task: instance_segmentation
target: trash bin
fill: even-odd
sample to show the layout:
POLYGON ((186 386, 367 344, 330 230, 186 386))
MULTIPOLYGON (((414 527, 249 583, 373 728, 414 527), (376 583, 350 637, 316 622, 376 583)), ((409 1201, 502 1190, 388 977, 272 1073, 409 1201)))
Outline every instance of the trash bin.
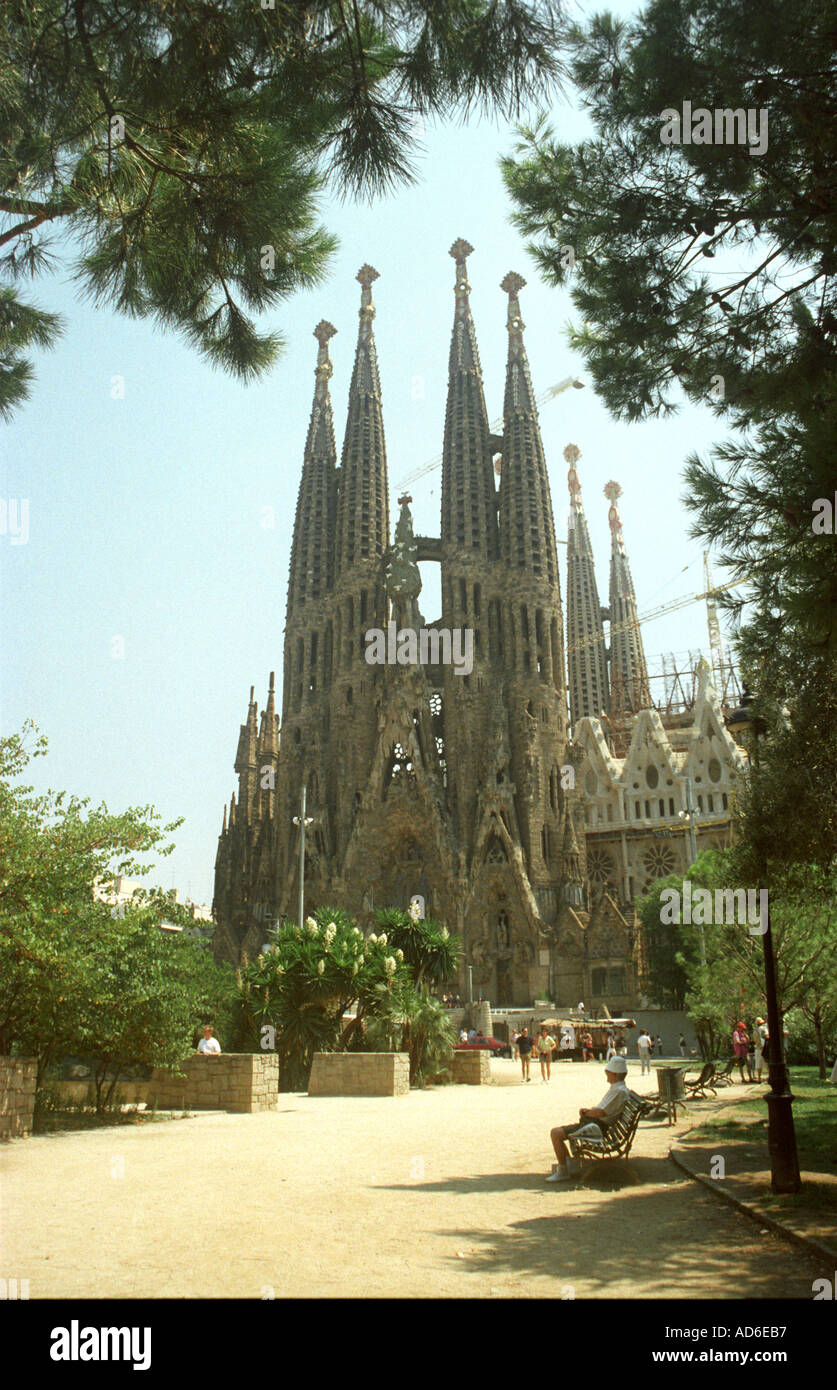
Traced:
POLYGON ((669 1122, 676 1122, 677 1116, 677 1104, 685 1105, 685 1067, 677 1067, 665 1066, 657 1068, 658 1089, 661 1103, 667 1110, 669 1122))

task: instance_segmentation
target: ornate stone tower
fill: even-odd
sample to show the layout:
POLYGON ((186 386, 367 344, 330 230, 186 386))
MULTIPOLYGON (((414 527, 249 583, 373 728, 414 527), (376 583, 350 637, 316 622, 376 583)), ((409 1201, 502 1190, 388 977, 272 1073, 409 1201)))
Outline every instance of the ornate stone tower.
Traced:
MULTIPOLYGON (((561 595, 549 480, 519 310, 522 276, 506 275, 508 349, 502 438, 490 433, 467 275, 468 242, 453 244, 455 305, 445 418, 440 535, 415 536, 408 495, 402 496, 393 545, 389 543, 387 470, 380 381, 373 332, 372 267, 362 267, 360 321, 341 460, 337 467, 330 393, 332 324, 318 324, 314 399, 304 455, 290 561, 284 651, 281 741, 272 682, 260 729, 253 692, 235 760, 240 784, 222 828, 216 863, 216 953, 235 960, 260 948, 272 918, 297 915, 300 800, 307 790, 305 910, 340 904, 371 927, 378 907, 407 904, 414 893, 464 941, 462 992, 470 964, 481 992, 499 1005, 526 1004, 550 987, 563 1002, 583 997, 591 963, 584 835, 568 723, 561 595), (419 605, 422 561, 441 565, 442 615, 426 626, 419 605), (444 654, 466 647, 471 635, 473 664, 468 671, 444 654), (501 454, 498 489, 493 458, 501 454)), ((575 514, 580 629, 601 637, 601 621, 579 492, 575 514)), ((607 938, 628 929, 613 903, 607 938)), ((606 692, 606 680, 598 666, 591 690, 606 692)))
POLYGON ((568 680, 571 724, 574 728, 579 719, 586 716, 596 717, 609 710, 609 696, 606 649, 603 624, 603 612, 599 600, 592 549, 581 497, 581 487, 576 466, 581 452, 573 443, 564 449, 564 458, 569 464, 568 479, 570 506, 567 545, 567 646, 568 680))
POLYGON ((623 491, 617 482, 611 481, 605 485, 604 492, 610 503, 608 516, 612 539, 609 596, 610 636, 610 684, 611 710, 615 717, 635 714, 651 705, 649 683, 633 583, 623 537, 617 502, 623 491))

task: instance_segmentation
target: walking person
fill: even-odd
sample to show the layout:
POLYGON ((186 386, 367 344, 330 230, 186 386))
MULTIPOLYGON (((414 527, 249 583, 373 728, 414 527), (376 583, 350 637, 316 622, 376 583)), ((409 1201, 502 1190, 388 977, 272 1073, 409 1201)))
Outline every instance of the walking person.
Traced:
POLYGON ((606 1060, 610 1060, 613 1056, 617 1055, 615 1040, 613 1033, 609 1033, 607 1037, 606 1060))
POLYGON ((637 1049, 641 1063, 641 1075, 651 1072, 650 1061, 650 1056, 652 1044, 652 1039, 648 1033, 644 1028, 637 1039, 637 1049))
POLYGON ((542 1023, 537 1041, 537 1048, 540 1064, 542 1082, 549 1082, 551 1078, 551 1063, 553 1050, 556 1045, 555 1039, 547 1032, 546 1025, 542 1023))
POLYGON ((754 1062, 757 1082, 761 1083, 764 1064, 765 1041, 767 1036, 767 1031, 763 1018, 757 1017, 755 1021, 754 1035, 755 1049, 754 1062))
POLYGON ((517 1046, 522 1068, 522 1081, 527 1082, 531 1081, 530 1070, 530 1062, 533 1040, 529 1035, 528 1028, 524 1027, 518 1040, 517 1046))
POLYGON ((746 1027, 743 1021, 739 1021, 733 1031, 733 1044, 734 1054, 739 1070, 741 1083, 745 1085, 744 1068, 748 1058, 749 1042, 746 1027))
POLYGON ((681 1057, 685 1058, 687 1054, 686 1045, 686 1041, 683 1033, 681 1032, 679 1036, 679 1048, 681 1057))

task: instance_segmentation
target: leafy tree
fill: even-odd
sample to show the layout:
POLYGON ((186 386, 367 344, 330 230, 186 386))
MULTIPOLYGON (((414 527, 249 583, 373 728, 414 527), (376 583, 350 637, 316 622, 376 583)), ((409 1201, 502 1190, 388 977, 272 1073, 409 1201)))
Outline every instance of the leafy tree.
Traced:
POLYGON ((49 1065, 67 1054, 92 1057, 99 1110, 105 1107, 126 1064, 172 1065, 189 1049, 197 1022, 227 1010, 234 972, 213 963, 207 942, 169 936, 158 929, 161 921, 183 911, 164 893, 141 894, 117 912, 96 896, 116 874, 143 875, 150 870, 138 857, 152 850, 164 856, 172 851, 167 837, 180 822, 163 825, 153 807, 133 808, 119 815, 63 793, 34 794, 32 788, 18 783, 31 758, 45 755, 48 745, 29 722, 21 733, 0 739, 0 1053, 36 1056, 39 1086, 49 1065))
POLYGON ((130 906, 123 918, 105 915, 97 931, 85 938, 86 987, 78 1003, 76 1019, 77 1043, 74 1052, 92 1057, 97 1109, 100 1113, 108 1107, 120 1076, 129 1066, 175 1067, 193 1047, 196 1024, 213 1016, 219 1000, 235 986, 232 967, 215 965, 207 943, 162 932, 154 905, 130 906))
POLYGON ((92 809, 88 800, 53 792, 37 795, 17 781, 32 758, 46 755, 47 742, 28 721, 21 733, 0 738, 0 1053, 25 1051, 38 1058, 41 1075, 52 1057, 73 1049, 68 1045, 75 1028, 74 1010, 85 979, 85 954, 79 943, 96 931, 108 912, 94 898, 94 885, 117 874, 141 875, 150 871, 137 857, 151 850, 166 856, 173 847, 166 839, 180 822, 163 825, 152 807, 133 808, 115 816, 104 805, 92 809))
POLYGON ((687 979, 679 954, 681 945, 678 935, 660 921, 661 895, 664 890, 674 887, 679 891, 683 880, 673 875, 653 882, 646 894, 638 899, 637 910, 642 925, 648 968, 648 981, 649 991, 654 1001, 666 1008, 680 1010, 684 1008, 687 979))
POLYGON ((724 851, 703 851, 685 877, 673 876, 645 897, 640 914, 646 924, 653 910, 659 914, 663 889, 672 887, 681 895, 687 878, 694 888, 707 889, 712 895, 711 919, 701 924, 695 900, 691 923, 681 922, 677 912, 672 923, 658 919, 662 931, 670 932, 675 957, 687 980, 686 1007, 694 1022, 705 1056, 729 1055, 730 1032, 739 1016, 751 1021, 756 1014, 765 1015, 763 951, 760 933, 749 923, 716 921, 715 891, 768 887, 780 1015, 801 1007, 824 1038, 828 1035, 833 1007, 834 981, 837 971, 837 880, 808 865, 793 866, 776 873, 770 884, 760 884, 743 874, 739 846, 724 851))
POLYGON ((75 274, 83 290, 97 302, 180 331, 209 360, 248 379, 271 365, 282 343, 278 333, 259 333, 252 318, 321 278, 335 242, 318 223, 317 198, 327 179, 344 195, 372 194, 415 176, 411 161, 421 120, 465 113, 475 105, 513 112, 559 72, 555 48, 557 24, 551 1, 501 0, 398 0, 385 6, 377 0, 134 0, 6 0, 0 11, 0 247, 7 246, 0 272, 9 282, 0 295, 0 414, 8 416, 29 393, 32 371, 26 349, 53 344, 60 327, 55 316, 19 300, 18 283, 49 268, 52 254, 44 233, 58 227, 82 241, 75 274))

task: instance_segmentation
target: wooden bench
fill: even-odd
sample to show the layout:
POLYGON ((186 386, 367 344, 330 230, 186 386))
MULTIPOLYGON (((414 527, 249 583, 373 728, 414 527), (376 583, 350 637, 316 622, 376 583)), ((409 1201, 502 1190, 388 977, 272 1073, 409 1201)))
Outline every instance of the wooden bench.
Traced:
POLYGON ((644 1102, 643 1098, 629 1090, 628 1099, 619 1117, 608 1125, 600 1138, 596 1137, 569 1135, 566 1142, 574 1159, 612 1159, 616 1158, 627 1159, 632 1145, 643 1109, 644 1102))
POLYGON ((714 1095, 716 1091, 716 1065, 712 1062, 708 1062, 703 1065, 698 1076, 693 1080, 685 1079, 685 1089, 690 1099, 704 1098, 709 1090, 714 1095))
POLYGON ((714 1079, 714 1086, 727 1086, 733 1084, 734 1079, 732 1074, 737 1064, 737 1060, 733 1055, 725 1064, 722 1070, 717 1073, 714 1079))

